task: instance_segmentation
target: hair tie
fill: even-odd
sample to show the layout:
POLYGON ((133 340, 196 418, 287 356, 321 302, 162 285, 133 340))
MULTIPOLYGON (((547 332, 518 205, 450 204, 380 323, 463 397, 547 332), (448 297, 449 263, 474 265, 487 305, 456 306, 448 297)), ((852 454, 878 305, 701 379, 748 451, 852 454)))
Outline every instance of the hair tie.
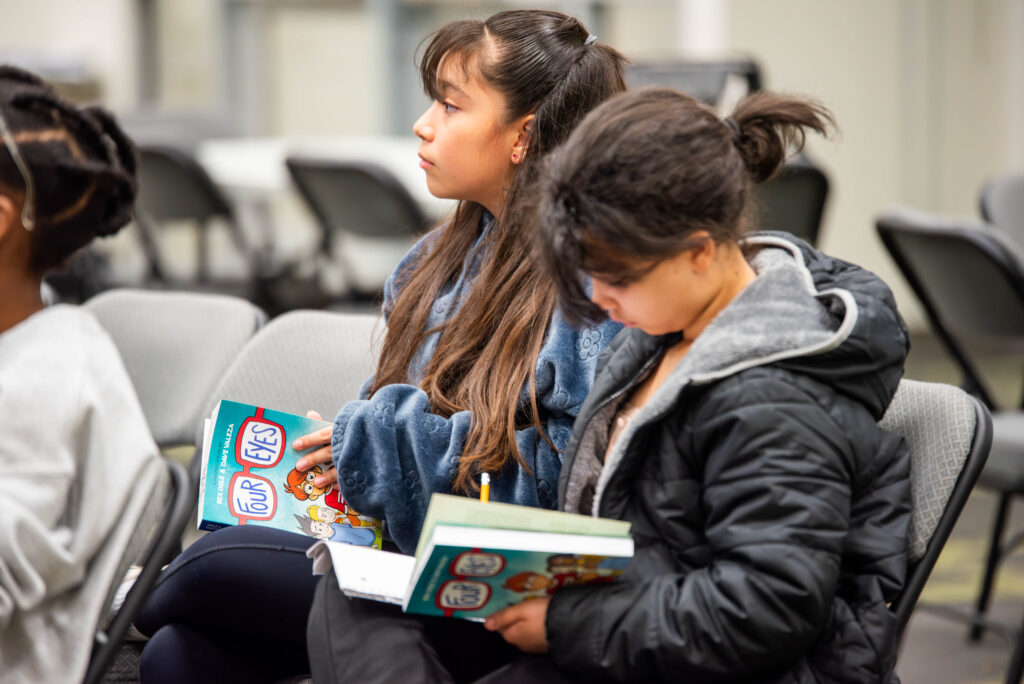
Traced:
POLYGON ((731 131, 734 144, 739 142, 739 140, 742 134, 741 129, 737 121, 730 117, 723 119, 724 125, 731 131))
POLYGON ((596 35, 592 34, 588 34, 588 36, 585 41, 583 45, 585 47, 597 42, 598 39, 596 35))

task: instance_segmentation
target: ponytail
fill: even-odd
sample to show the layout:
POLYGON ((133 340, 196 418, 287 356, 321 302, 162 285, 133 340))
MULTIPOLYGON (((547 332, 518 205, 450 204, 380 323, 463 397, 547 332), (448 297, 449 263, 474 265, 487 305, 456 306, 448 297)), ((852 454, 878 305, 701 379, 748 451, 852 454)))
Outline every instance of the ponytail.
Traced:
POLYGON ((802 149, 805 143, 805 129, 811 129, 824 136, 836 126, 831 113, 821 105, 812 101, 770 92, 762 91, 753 94, 741 100, 730 117, 723 122, 733 135, 734 142, 753 181, 759 183, 772 177, 781 169, 789 153, 802 149))

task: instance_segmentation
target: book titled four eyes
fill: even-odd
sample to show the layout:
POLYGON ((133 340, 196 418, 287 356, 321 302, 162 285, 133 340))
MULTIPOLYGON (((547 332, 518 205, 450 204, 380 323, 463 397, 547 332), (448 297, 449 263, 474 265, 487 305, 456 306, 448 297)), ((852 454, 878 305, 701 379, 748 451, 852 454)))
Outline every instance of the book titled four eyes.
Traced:
POLYGON ((202 530, 213 530, 232 525, 264 525, 325 540, 377 548, 381 547, 382 524, 380 520, 363 515, 351 508, 341 495, 336 483, 320 486, 314 480, 332 467, 330 463, 302 472, 295 467, 296 461, 304 455, 291 447, 295 439, 329 426, 328 422, 240 402, 221 400, 205 424, 197 526, 202 530))

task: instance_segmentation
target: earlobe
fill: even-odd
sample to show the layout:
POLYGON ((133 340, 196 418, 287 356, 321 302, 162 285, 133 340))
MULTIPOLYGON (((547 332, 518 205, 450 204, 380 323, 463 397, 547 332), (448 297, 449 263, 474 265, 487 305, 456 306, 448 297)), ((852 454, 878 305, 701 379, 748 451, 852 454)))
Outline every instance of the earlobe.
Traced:
POLYGON ((511 152, 511 160, 514 165, 522 162, 528 150, 529 142, 532 132, 534 123, 535 115, 529 114, 522 118, 517 129, 518 130, 517 137, 511 152))
POLYGON ((7 236, 13 228, 20 225, 20 213, 19 209, 14 202, 7 195, 0 194, 0 240, 7 236))

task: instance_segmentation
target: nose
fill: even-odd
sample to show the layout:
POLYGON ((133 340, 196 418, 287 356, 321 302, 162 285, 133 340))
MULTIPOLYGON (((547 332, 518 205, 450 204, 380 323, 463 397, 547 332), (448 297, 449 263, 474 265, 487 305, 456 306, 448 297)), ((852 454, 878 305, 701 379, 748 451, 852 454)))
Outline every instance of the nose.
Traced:
POLYGON ((425 142, 431 141, 434 136, 434 130, 433 126, 430 122, 430 116, 433 106, 430 106, 414 124, 413 131, 416 136, 425 142))

